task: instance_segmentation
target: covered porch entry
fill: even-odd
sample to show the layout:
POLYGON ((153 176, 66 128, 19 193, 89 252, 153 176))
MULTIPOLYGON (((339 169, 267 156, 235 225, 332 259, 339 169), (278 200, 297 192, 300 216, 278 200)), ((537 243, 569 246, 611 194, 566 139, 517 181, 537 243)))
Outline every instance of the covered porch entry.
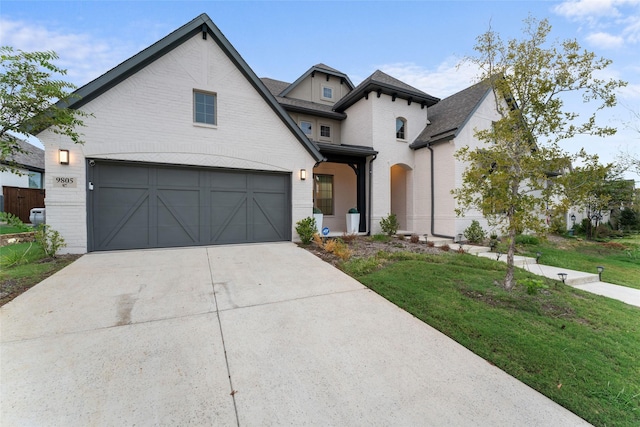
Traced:
POLYGON ((328 227, 331 235, 340 235, 347 231, 346 216, 351 208, 356 208, 360 215, 358 232, 366 234, 370 208, 368 205, 370 200, 368 186, 369 181, 367 177, 370 163, 378 153, 371 148, 359 146, 339 145, 316 143, 327 161, 316 164, 313 171, 313 196, 314 206, 323 211, 323 227, 328 227))

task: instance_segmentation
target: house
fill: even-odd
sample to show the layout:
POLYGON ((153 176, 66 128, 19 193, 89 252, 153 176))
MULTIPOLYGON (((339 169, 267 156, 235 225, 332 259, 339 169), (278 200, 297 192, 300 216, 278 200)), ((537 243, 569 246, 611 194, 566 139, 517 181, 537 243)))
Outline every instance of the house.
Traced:
POLYGON ((23 222, 28 223, 30 210, 37 207, 44 207, 44 190, 43 181, 45 169, 44 158, 44 151, 28 142, 12 136, 5 136, 17 150, 10 155, 0 161, 0 211, 8 212, 20 218, 23 222))
POLYGON ((360 211, 360 233, 378 233, 380 219, 395 212, 404 231, 453 237, 481 214, 456 219, 451 191, 460 181, 463 167, 452 155, 459 146, 479 143, 473 138, 474 128, 487 128, 497 118, 489 87, 480 84, 441 100, 377 70, 356 87, 346 74, 324 64, 314 65, 292 83, 258 77, 207 15, 203 14, 75 92, 80 98, 69 105, 91 114, 85 121, 83 146, 45 129, 38 133, 46 148, 47 222, 65 238, 68 252, 296 240, 295 222, 311 215, 314 205, 324 211, 325 226, 339 235, 345 230, 345 214, 354 207, 360 211), (60 154, 69 155, 68 162, 60 162, 60 154))

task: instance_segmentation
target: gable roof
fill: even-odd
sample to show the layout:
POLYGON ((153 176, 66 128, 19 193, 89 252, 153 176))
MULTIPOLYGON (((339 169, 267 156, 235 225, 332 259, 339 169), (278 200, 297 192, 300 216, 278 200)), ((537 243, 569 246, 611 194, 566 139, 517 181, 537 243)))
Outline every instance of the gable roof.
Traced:
POLYGON ((18 148, 18 150, 13 152, 13 154, 2 160, 0 163, 19 166, 29 170, 43 172, 45 168, 44 150, 41 149, 21 139, 13 137, 9 135, 5 135, 5 139, 9 141, 9 144, 18 148))
POLYGON ((313 75, 316 72, 321 72, 327 74, 327 75, 336 77, 340 79, 341 83, 346 83, 350 91, 355 87, 347 75, 333 68, 321 63, 320 63, 313 66, 291 84, 278 95, 284 97, 291 91, 299 84, 306 79, 309 75, 313 75))
POLYGON ((491 90, 487 80, 485 80, 446 98, 434 105, 428 108, 427 116, 430 123, 421 133, 411 145, 410 143, 410 148, 415 149, 423 148, 437 142, 454 138, 464 126, 491 90))
POLYGON ((289 83, 268 78, 263 78, 261 79, 267 88, 285 110, 306 114, 314 115, 337 120, 344 120, 347 116, 346 114, 333 111, 333 107, 330 105, 321 104, 310 101, 284 97, 279 95, 282 91, 282 89, 288 87, 289 83))
POLYGON ((429 106, 436 104, 439 100, 439 98, 434 97, 399 80, 377 69, 373 74, 366 79, 353 90, 334 105, 334 110, 339 111, 343 111, 371 92, 382 93, 403 99, 429 106))
MULTIPOLYGON (((75 91, 68 102, 58 102, 59 107, 79 108, 102 94, 191 38, 200 32, 205 40, 209 35, 255 89, 317 162, 325 158, 313 143, 306 136, 279 104, 274 97, 209 17, 203 13, 157 42, 75 91)), ((35 129, 35 135, 45 129, 35 129)))

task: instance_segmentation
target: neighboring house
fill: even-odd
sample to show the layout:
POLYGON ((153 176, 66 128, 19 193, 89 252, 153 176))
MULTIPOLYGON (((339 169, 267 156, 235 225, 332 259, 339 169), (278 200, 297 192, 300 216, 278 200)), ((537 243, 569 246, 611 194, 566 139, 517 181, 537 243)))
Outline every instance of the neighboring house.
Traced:
POLYGON ((38 136, 46 146, 47 222, 65 238, 68 252, 296 240, 295 222, 311 215, 314 205, 325 212, 325 226, 338 235, 345 230, 345 214, 354 206, 361 212, 359 232, 378 233, 380 219, 395 212, 403 231, 453 237, 481 214, 456 219, 454 198, 449 191, 461 182, 462 166, 452 155, 461 146, 479 144, 473 136, 475 128, 488 128, 497 118, 489 87, 479 84, 441 101, 378 70, 356 87, 344 73, 320 63, 310 68, 293 83, 258 78, 206 14, 202 15, 75 92, 81 98, 70 105, 91 114, 84 121, 84 145, 75 145, 68 139, 43 128, 38 136), (69 150, 69 165, 59 161, 60 150, 69 150))
POLYGON ((43 150, 25 141, 7 135, 11 144, 20 149, 12 155, 0 161, 0 211, 9 212, 19 217, 24 222, 29 222, 29 213, 32 208, 39 207, 44 207, 44 193, 43 189, 45 166, 43 150))

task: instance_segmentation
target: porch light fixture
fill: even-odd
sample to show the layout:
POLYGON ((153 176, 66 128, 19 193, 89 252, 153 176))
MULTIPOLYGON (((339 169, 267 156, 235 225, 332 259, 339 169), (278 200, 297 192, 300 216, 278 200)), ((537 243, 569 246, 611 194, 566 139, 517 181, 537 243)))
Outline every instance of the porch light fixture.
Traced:
POLYGON ((599 281, 602 281, 602 272, 604 271, 604 267, 602 266, 597 266, 597 269, 599 277, 599 281))
POLYGON ((299 173, 300 179, 301 180, 305 181, 307 176, 306 172, 306 169, 300 169, 299 173))
POLYGON ((567 277, 567 273, 558 273, 558 275, 563 284, 564 284, 567 277))
POLYGON ((69 150, 60 149, 59 152, 59 163, 62 165, 69 165, 69 150))
POLYGON ((571 214, 570 218, 574 226, 575 226, 576 219, 576 215, 575 214, 571 214))
POLYGON ((536 264, 539 264, 540 257, 542 256, 542 253, 540 252, 536 252, 536 264))

